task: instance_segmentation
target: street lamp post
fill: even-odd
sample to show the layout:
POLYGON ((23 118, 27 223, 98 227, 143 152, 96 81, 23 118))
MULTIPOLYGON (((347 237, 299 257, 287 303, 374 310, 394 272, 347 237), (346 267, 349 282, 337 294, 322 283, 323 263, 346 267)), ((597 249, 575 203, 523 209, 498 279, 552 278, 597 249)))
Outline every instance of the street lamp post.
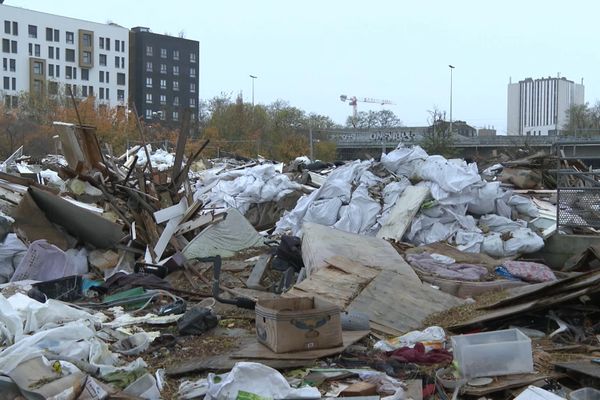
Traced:
POLYGON ((253 75, 249 75, 249 76, 252 80, 252 105, 254 109, 255 100, 254 102, 254 82, 257 78, 257 76, 253 75))
POLYGON ((453 69, 456 68, 452 65, 448 65, 450 69, 450 122, 449 127, 450 125, 450 135, 452 134, 453 130, 453 123, 452 106, 453 86, 453 69))

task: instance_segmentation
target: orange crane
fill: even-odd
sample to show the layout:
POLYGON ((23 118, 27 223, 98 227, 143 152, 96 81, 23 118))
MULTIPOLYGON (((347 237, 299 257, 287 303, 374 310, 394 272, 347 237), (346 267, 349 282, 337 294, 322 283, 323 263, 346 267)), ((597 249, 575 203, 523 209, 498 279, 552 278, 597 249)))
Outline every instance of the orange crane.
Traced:
POLYGON ((394 103, 389 100, 385 100, 370 98, 360 98, 360 99, 355 96, 349 97, 344 94, 340 95, 340 101, 344 102, 348 101, 349 105, 353 107, 353 125, 356 125, 357 113, 357 102, 369 103, 373 103, 382 105, 393 105, 394 103))

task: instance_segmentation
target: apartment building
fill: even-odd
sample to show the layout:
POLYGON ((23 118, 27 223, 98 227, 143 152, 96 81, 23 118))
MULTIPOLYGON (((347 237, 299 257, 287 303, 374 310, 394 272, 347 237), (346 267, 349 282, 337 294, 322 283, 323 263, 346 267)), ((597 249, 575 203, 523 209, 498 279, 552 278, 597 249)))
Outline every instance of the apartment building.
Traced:
POLYGON ((184 112, 189 111, 192 124, 197 121, 199 94, 199 42, 184 38, 152 33, 149 28, 141 27, 131 28, 130 39, 130 91, 138 113, 144 120, 158 122, 165 125, 178 126, 183 118, 184 112))
POLYGON ((584 104, 584 90, 583 79, 580 85, 563 77, 549 77, 537 79, 528 78, 518 82, 508 84, 507 107, 507 130, 509 135, 553 136, 558 134, 568 122, 568 111, 571 106, 584 104))
POLYGON ((0 70, 0 98, 9 106, 16 107, 20 93, 25 92, 38 96, 47 95, 68 94, 69 87, 75 96, 82 98, 94 96, 99 103, 111 106, 127 105, 129 95, 129 29, 113 24, 103 24, 66 17, 0 4, 0 34, 2 66, 0 70))

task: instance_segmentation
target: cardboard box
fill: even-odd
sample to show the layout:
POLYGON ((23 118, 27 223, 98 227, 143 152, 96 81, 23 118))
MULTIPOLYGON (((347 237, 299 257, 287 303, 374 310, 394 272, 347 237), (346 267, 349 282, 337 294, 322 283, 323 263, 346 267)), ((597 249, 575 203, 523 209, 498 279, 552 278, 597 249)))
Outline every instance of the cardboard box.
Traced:
POLYGON ((320 299, 312 297, 299 297, 297 298, 282 298, 270 300, 259 300, 256 306, 256 329, 258 341, 276 353, 310 350, 337 347, 343 345, 340 312, 339 307, 320 299))

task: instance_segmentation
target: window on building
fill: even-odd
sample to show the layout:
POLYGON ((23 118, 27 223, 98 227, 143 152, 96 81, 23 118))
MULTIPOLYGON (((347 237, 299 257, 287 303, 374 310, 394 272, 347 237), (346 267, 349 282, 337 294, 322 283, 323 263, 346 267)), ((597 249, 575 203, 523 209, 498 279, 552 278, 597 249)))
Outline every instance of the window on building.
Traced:
POLYGON ((89 96, 94 96, 94 88, 93 86, 89 86, 88 88, 89 92, 89 96))
POLYGON ((85 85, 83 85, 82 88, 82 97, 88 97, 88 87, 85 85))
POLYGON ((121 57, 121 68, 124 69, 125 67, 125 57, 121 57))
POLYGON ((86 68, 81 68, 81 79, 85 81, 89 81, 89 72, 90 70, 86 68))
POLYGON ((10 40, 6 39, 2 39, 2 51, 5 53, 10 53, 10 40))
POLYGON ((160 96, 160 104, 162 105, 166 105, 166 95, 162 94, 160 96))
POLYGON ((196 84, 194 83, 190 83, 190 91, 191 93, 195 93, 196 91, 196 84))
POLYGON ((118 89, 117 92, 117 100, 121 102, 124 102, 125 100, 125 91, 121 89, 118 89))
POLYGON ((54 77, 54 65, 52 64, 48 64, 48 74, 49 76, 54 77))
POLYGON ((92 35, 88 33, 83 33, 82 36, 82 46, 85 47, 92 47, 92 35))
POLYGON ((16 70, 16 60, 14 59, 10 59, 9 62, 9 69, 11 72, 15 72, 16 70))
POLYGON ((48 49, 48 58, 53 59, 54 59, 54 48, 53 46, 49 46, 48 49))
POLYGON ((167 87, 167 83, 166 79, 161 79, 160 82, 160 88, 162 89, 166 89, 167 87))
POLYGON ((99 37, 99 47, 100 49, 104 49, 104 39, 103 37, 99 37))
POLYGON ((55 56, 57 60, 60 60, 60 49, 61 48, 57 47, 55 49, 55 56))
POLYGON ((73 79, 73 67, 69 66, 66 66, 65 69, 65 78, 68 79, 73 79))
POLYGON ((176 65, 174 66, 173 67, 173 75, 178 76, 179 74, 179 67, 180 66, 176 65))
POLYGON ((101 87, 99 89, 99 98, 103 100, 104 98, 104 89, 105 88, 101 87))
POLYGON ((48 84, 48 93, 51 95, 57 95, 58 93, 58 83, 54 81, 49 81, 48 84))
POLYGON ((53 29, 51 28, 46 28, 46 41, 53 41, 53 29))
POLYGON ((197 57, 196 53, 190 53, 190 62, 192 63, 196 63, 197 61, 197 57))
POLYGON ((40 57, 41 51, 41 46, 39 44, 35 44, 34 49, 34 53, 35 57, 40 57))
POLYGON ((10 78, 8 77, 4 77, 3 80, 3 88, 6 90, 10 90, 10 78))
POLYGON ((60 38, 59 30, 58 29, 54 29, 54 42, 59 42, 60 38))
POLYGON ((11 21, 4 20, 4 30, 6 34, 10 34, 11 32, 11 21))
POLYGON ((173 81, 173 90, 175 91, 179 91, 179 81, 173 81))
POLYGON ((110 83, 110 78, 109 71, 106 71, 105 75, 106 81, 106 83, 110 83))
POLYGON ((43 67, 43 63, 38 61, 34 61, 33 64, 33 71, 34 75, 42 75, 44 74, 43 67))
POLYGON ((191 113, 191 121, 194 121, 192 122, 196 121, 196 115, 195 113, 191 113))
POLYGON ((166 118, 166 113, 162 111, 161 111, 157 114, 159 114, 159 118, 164 121, 166 118))
POLYGON ((41 95, 43 90, 42 83, 42 81, 40 80, 33 80, 33 90, 36 95, 41 95))
POLYGON ((119 56, 115 56, 114 58, 115 68, 119 68, 120 66, 120 58, 119 56))
POLYGON ((69 62, 75 62, 75 50, 73 49, 65 49, 65 60, 69 62))
POLYGON ((126 77, 125 73, 117 73, 117 84, 120 85, 126 85, 126 77))
POLYGON ((122 52, 125 52, 126 51, 125 46, 125 41, 122 40, 121 42, 121 46, 122 52))
POLYGON ((167 49, 163 48, 160 49, 160 54, 161 58, 167 58, 167 49))
POLYGON ((91 65, 92 63, 92 53, 89 51, 83 51, 82 54, 82 59, 83 63, 87 65, 91 65))
POLYGON ((109 88, 106 88, 105 91, 105 98, 108 100, 110 100, 110 93, 109 88))
POLYGON ((150 93, 148 93, 145 95, 146 103, 151 104, 152 104, 152 94, 150 93))
POLYGON ((99 62, 100 66, 106 66, 107 64, 107 58, 106 54, 100 54, 99 57, 99 62))
POLYGON ((192 108, 195 108, 196 106, 196 99, 194 98, 190 98, 189 102, 189 106, 192 108))
POLYGON ((3 58, 3 70, 6 71, 8 70, 8 60, 7 58, 3 58))
POLYGON ((180 103, 179 100, 179 96, 174 96, 173 101, 173 106, 174 106, 178 107, 180 103))
POLYGON ((99 82, 104 83, 104 75, 105 77, 104 73, 105 75, 104 71, 99 71, 99 82))
POLYGON ((18 51, 17 41, 11 41, 11 52, 16 54, 18 51))
POLYGON ((68 32, 67 30, 66 35, 66 43, 69 44, 74 44, 74 33, 72 32, 68 32))
POLYGON ((147 77, 146 80, 146 87, 148 88, 152 88, 153 84, 153 79, 151 77, 147 77))
POLYGON ((33 56, 33 43, 29 43, 28 46, 28 50, 29 56, 33 56))
POLYGON ((150 109, 146 109, 145 112, 145 118, 148 119, 152 119, 152 110, 150 109))
POLYGON ((152 72, 153 70, 153 66, 152 62, 146 62, 146 71, 148 72, 152 72))
POLYGON ((77 68, 75 67, 73 67, 73 79, 77 79, 77 68))
MULTIPOLYGON (((106 51, 107 50, 111 51, 111 42, 110 38, 105 38, 106 51)), ((107 96, 106 96, 107 98, 109 97, 107 96)))
POLYGON ((119 52, 120 50, 120 40, 115 40, 115 51, 119 52))
POLYGON ((60 76, 60 65, 56 64, 58 65, 55 65, 55 75, 58 79, 60 76))
POLYGON ((16 36, 18 35, 18 23, 14 21, 12 23, 12 30, 13 28, 12 34, 16 36))
POLYGON ((16 90, 16 78, 14 77, 12 78, 11 79, 12 89, 13 91, 16 90))
POLYGON ((179 54, 179 50, 174 50, 173 53, 173 59, 175 60, 179 60, 180 55, 179 54))
POLYGON ((179 119, 179 112, 177 111, 173 111, 172 116, 173 121, 178 121, 179 119))
POLYGON ((31 38, 37 38, 37 26, 33 25, 28 25, 28 37, 31 38))
POLYGON ((151 46, 146 46, 146 55, 149 56, 153 56, 153 47, 151 46))
POLYGON ((196 68, 192 68, 194 67, 190 68, 190 77, 195 78, 196 76, 196 68))
POLYGON ((167 73, 167 65, 165 64, 161 64, 160 69, 160 73, 165 74, 167 73))

